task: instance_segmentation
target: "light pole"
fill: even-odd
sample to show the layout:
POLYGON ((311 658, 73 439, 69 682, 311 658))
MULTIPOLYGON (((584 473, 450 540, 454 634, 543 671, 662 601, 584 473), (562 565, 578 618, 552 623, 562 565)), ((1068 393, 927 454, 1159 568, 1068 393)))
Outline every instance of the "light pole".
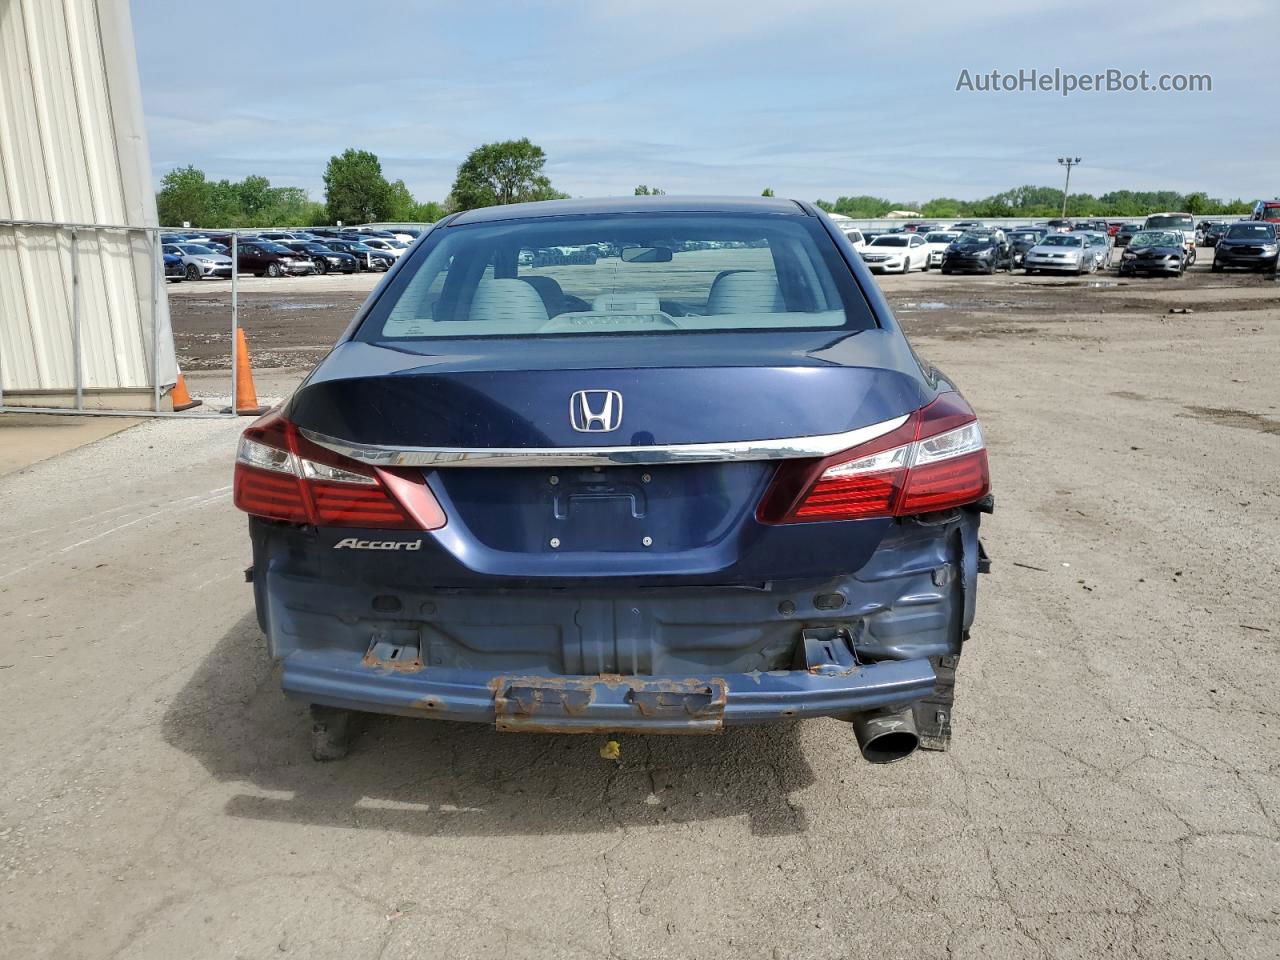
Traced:
POLYGON ((1062 219, 1066 217, 1067 200, 1071 171, 1072 167, 1082 162, 1080 157, 1058 157, 1058 163, 1066 168, 1066 178, 1062 206, 1062 219))

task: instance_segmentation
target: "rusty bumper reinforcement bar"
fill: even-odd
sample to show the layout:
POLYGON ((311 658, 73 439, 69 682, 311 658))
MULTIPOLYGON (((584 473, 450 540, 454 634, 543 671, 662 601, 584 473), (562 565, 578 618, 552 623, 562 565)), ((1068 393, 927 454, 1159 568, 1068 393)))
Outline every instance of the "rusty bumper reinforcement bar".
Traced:
POLYGON ((724 725, 769 721, 791 717, 842 716, 891 704, 905 704, 927 696, 934 690, 935 672, 928 659, 877 662, 826 674, 801 669, 701 677, 507 675, 483 671, 428 667, 412 672, 363 665, 359 656, 343 650, 297 650, 283 660, 283 690, 292 697, 327 706, 439 719, 493 723, 500 729, 516 731, 714 733, 724 725))

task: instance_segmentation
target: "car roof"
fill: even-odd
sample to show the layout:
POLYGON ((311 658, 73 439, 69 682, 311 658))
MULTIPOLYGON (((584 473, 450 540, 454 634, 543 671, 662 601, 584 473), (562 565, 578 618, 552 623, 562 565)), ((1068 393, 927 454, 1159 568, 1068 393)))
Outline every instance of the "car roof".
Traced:
POLYGON ((448 222, 448 226, 485 222, 599 214, 664 213, 696 212, 707 213, 742 213, 806 215, 805 209, 795 201, 779 198, 750 197, 666 196, 632 196, 586 199, 555 200, 492 206, 462 212, 448 222))

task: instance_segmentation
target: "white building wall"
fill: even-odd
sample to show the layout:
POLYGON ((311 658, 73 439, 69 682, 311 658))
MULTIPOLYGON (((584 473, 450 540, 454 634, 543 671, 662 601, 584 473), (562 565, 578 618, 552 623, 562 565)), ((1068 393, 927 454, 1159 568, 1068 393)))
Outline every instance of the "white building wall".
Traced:
MULTIPOLYGON (((157 226, 128 0, 0 0, 0 220, 141 226, 157 226)), ((72 310, 71 232, 61 228, 0 225, 0 385, 7 405, 63 405, 75 385, 72 310)), ((152 387, 153 267, 150 236, 143 232, 78 230, 83 385, 89 393, 86 404, 123 405, 100 395, 127 390, 136 397, 152 387)), ((165 292, 161 284, 154 321, 158 327, 160 384, 171 384, 177 377, 165 292)))

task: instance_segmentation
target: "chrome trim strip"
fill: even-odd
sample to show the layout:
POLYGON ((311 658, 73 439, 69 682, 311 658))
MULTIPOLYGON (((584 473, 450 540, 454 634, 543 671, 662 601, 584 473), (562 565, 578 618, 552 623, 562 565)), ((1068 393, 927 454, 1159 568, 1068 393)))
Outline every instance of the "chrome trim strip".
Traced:
POLYGON ((867 442, 900 427, 909 417, 903 416, 838 434, 791 438, 652 446, 530 448, 458 448, 394 447, 360 444, 332 437, 303 428, 301 432, 307 439, 333 451, 361 462, 382 467, 520 467, 627 465, 650 465, 676 463, 746 461, 821 458, 867 442))

